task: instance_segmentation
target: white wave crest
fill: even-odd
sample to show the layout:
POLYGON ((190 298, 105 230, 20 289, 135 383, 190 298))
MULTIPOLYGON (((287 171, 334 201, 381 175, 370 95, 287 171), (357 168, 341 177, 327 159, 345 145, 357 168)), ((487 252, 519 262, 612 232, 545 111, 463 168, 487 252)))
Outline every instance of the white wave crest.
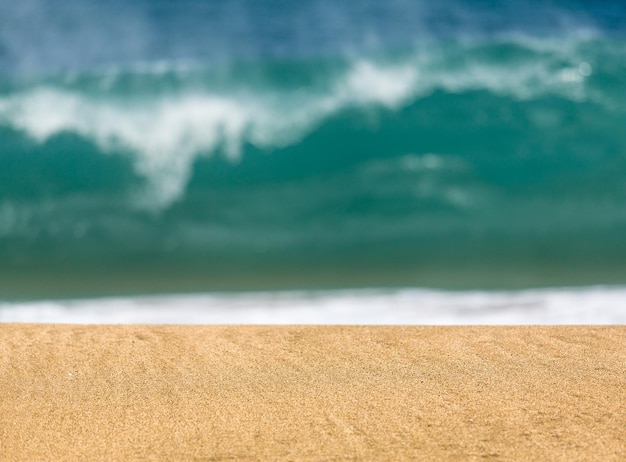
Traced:
POLYGON ((398 64, 378 64, 365 60, 358 60, 332 85, 325 90, 281 91, 269 88, 255 93, 236 92, 227 94, 188 89, 176 93, 142 98, 136 95, 127 99, 113 95, 104 98, 57 87, 43 86, 0 97, 0 123, 22 130, 39 143, 63 132, 72 132, 94 141, 105 152, 126 152, 132 155, 136 172, 147 179, 148 188, 136 197, 140 206, 160 209, 169 205, 182 195, 189 179, 193 163, 197 156, 210 155, 221 149, 233 160, 238 158, 244 145, 249 144, 265 149, 279 148, 297 142, 313 130, 325 119, 351 105, 379 105, 393 110, 439 88, 454 92, 482 89, 526 99, 543 92, 559 92, 575 99, 583 96, 584 81, 592 72, 591 64, 584 62, 554 69, 549 60, 527 63, 513 69, 493 63, 473 62, 459 68, 451 68, 435 53, 418 53, 417 57, 398 64))

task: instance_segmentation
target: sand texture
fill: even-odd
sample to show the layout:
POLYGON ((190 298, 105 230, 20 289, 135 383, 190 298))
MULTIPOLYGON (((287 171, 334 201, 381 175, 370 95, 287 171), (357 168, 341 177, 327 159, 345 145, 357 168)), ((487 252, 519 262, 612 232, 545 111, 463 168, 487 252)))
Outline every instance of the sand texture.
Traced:
POLYGON ((458 327, 90 326, 0 324, 0 460, 407 460, 626 460, 626 327, 458 327))

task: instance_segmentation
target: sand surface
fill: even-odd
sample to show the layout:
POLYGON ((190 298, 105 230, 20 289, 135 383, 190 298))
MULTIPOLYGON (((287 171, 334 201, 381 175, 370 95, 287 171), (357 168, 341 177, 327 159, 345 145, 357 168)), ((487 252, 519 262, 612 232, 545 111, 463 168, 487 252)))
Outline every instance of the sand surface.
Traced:
POLYGON ((626 327, 436 327, 82 326, 0 324, 0 460, 440 460, 626 460, 626 327))

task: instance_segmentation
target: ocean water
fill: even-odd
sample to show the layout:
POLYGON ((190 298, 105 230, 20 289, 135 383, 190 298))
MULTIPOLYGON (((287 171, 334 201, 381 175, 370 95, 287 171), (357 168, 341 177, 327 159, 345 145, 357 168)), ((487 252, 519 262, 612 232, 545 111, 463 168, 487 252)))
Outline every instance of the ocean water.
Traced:
POLYGON ((79 322, 167 322, 494 323, 624 322, 626 265, 626 6, 609 1, 463 1, 423 2, 362 0, 340 4, 328 0, 295 2, 232 0, 78 1, 26 0, 0 3, 0 320, 79 322))

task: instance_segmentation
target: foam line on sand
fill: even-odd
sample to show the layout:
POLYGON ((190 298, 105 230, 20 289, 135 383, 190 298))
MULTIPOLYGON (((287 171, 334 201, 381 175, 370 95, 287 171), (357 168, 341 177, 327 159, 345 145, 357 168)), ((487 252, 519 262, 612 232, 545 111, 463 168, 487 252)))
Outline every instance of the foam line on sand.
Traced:
POLYGON ((112 326, 0 324, 0 460, 479 460, 626 460, 626 326, 478 327, 308 326, 112 326))

